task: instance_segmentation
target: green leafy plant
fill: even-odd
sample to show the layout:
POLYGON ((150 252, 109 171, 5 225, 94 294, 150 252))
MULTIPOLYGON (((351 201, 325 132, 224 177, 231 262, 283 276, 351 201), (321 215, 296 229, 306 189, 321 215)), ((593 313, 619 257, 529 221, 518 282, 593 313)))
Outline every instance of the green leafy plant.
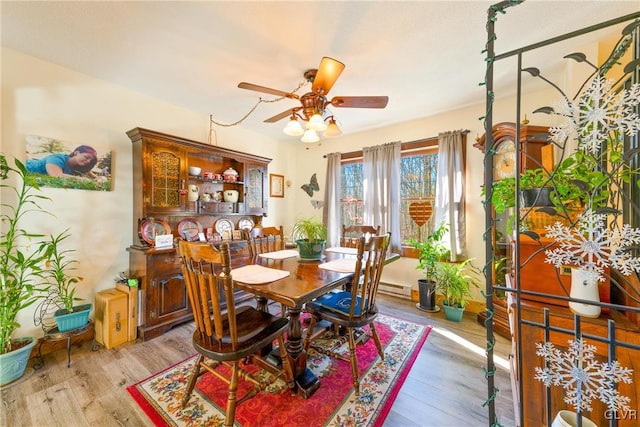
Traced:
POLYGON ((471 296, 471 286, 478 287, 477 280, 466 272, 468 268, 478 271, 471 263, 472 259, 468 259, 460 263, 453 263, 437 262, 434 275, 436 283, 436 290, 440 292, 444 298, 444 304, 451 306, 458 306, 464 309, 471 296))
POLYGON ((77 264, 77 260, 69 258, 69 255, 75 251, 70 249, 64 250, 60 249, 61 243, 70 236, 67 229, 58 235, 50 235, 49 240, 45 242, 48 251, 51 255, 46 264, 45 276, 49 281, 55 290, 58 298, 60 302, 69 313, 73 313, 73 303, 82 299, 74 297, 76 289, 74 285, 83 278, 69 273, 76 270, 75 265, 77 264))
POLYGON ((2 230, 0 234, 0 354, 6 354, 12 350, 12 333, 21 326, 16 320, 18 313, 44 296, 48 288, 44 279, 44 265, 50 256, 50 248, 42 239, 44 235, 32 233, 20 227, 20 222, 30 213, 46 213, 38 203, 49 198, 37 193, 39 188, 36 182, 29 176, 23 163, 15 158, 15 167, 9 166, 4 154, 0 154, 0 189, 12 191, 16 199, 15 204, 6 203, 5 193, 1 206, 2 210, 0 217, 2 224, 2 230), (15 177, 15 182, 6 183, 11 174, 15 177))
MULTIPOLYGON (((596 207, 602 207, 606 205, 611 192, 608 186, 609 180, 608 175, 601 170, 603 160, 584 151, 576 151, 558 164, 551 173, 541 168, 529 169, 520 174, 519 191, 531 190, 542 188, 552 188, 550 199, 556 212, 561 214, 571 207, 590 205, 596 207)), ((509 209, 515 207, 515 178, 505 178, 493 183, 492 202, 496 214, 500 214, 509 209)), ((629 181, 633 173, 628 168, 620 171, 620 176, 629 181)), ((609 150, 609 157, 615 159, 617 150, 609 150)))
POLYGON ((448 232, 448 228, 444 222, 441 222, 431 234, 427 236, 426 240, 421 241, 412 238, 409 242, 409 244, 418 250, 418 266, 415 268, 424 270, 425 278, 426 281, 433 281, 436 268, 436 263, 449 255, 449 251, 442 242, 442 240, 446 232, 448 232))
POLYGON ((310 242, 317 241, 325 241, 327 237, 327 229, 323 223, 313 218, 300 218, 294 223, 292 231, 292 239, 296 241, 299 240, 306 240, 310 242))

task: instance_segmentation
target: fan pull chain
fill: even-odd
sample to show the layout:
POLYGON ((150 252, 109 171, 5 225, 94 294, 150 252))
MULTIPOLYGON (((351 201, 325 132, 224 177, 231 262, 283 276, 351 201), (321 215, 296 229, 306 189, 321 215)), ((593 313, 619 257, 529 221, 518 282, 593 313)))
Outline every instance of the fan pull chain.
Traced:
MULTIPOLYGON (((264 103, 274 103, 282 100, 288 98, 285 96, 272 99, 263 99, 261 96, 256 103, 243 117, 236 121, 232 123, 222 123, 214 120, 213 115, 210 115, 210 124, 214 124, 218 126, 225 127, 230 127, 235 126, 243 122, 247 118, 255 111, 259 104, 264 103)), ((306 80, 300 82, 296 88, 289 93, 296 93, 310 81, 306 80)))

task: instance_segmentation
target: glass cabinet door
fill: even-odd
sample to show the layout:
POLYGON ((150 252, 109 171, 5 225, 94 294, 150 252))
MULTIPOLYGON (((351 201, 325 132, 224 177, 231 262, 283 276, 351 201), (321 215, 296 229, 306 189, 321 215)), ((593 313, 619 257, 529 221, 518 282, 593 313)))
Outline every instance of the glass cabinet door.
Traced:
POLYGON ((149 182, 151 186, 150 191, 147 192, 146 208, 148 212, 172 212, 184 210, 184 188, 185 182, 181 172, 184 162, 182 157, 178 153, 162 150, 154 151, 150 152, 149 163, 149 182))
POLYGON ((252 164, 247 164, 246 167, 245 190, 246 194, 245 199, 245 212, 251 214, 257 214, 261 215, 267 213, 266 177, 266 167, 252 164))

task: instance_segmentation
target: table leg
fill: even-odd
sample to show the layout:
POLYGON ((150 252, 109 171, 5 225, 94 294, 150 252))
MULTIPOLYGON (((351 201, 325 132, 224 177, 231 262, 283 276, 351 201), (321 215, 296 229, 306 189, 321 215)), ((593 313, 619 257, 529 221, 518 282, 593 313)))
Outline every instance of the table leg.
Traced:
POLYGON ((296 385, 297 392, 305 398, 310 397, 320 385, 319 380, 311 370, 307 366, 307 358, 306 352, 303 347, 302 332, 302 326, 300 320, 300 308, 288 308, 289 316, 289 329, 286 343, 289 360, 292 367, 296 385))
POLYGON ((268 312, 268 306, 267 302, 268 302, 267 298, 256 296, 256 309, 260 311, 268 312))

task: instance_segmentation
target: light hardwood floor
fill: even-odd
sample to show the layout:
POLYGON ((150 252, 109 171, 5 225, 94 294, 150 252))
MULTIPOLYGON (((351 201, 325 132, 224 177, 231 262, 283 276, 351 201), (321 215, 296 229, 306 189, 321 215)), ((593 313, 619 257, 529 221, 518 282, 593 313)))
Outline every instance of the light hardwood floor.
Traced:
MULTIPOLYGON (((66 351, 62 350, 46 355, 44 367, 36 372, 29 366, 24 376, 15 383, 1 388, 2 407, 0 421, 4 426, 149 426, 153 425, 125 390, 127 386, 147 377, 195 353, 191 345, 192 323, 186 323, 159 337, 146 342, 129 343, 110 350, 90 351, 90 341, 72 347, 72 367, 67 368, 66 351)), ((484 354, 486 335, 486 329, 477 323, 474 314, 467 313, 461 323, 446 321, 443 312, 429 314, 416 309, 415 302, 382 295, 377 299, 382 312, 413 321, 430 324, 433 328, 393 405, 384 425, 389 427, 466 426, 489 426, 488 411, 483 405, 487 398, 487 383, 483 369, 486 365, 484 354)), ((497 365, 495 384, 499 391, 495 400, 498 420, 503 426, 515 426, 510 380, 507 368, 497 365)), ((496 336, 495 356, 507 361, 510 344, 506 339, 496 336)))

